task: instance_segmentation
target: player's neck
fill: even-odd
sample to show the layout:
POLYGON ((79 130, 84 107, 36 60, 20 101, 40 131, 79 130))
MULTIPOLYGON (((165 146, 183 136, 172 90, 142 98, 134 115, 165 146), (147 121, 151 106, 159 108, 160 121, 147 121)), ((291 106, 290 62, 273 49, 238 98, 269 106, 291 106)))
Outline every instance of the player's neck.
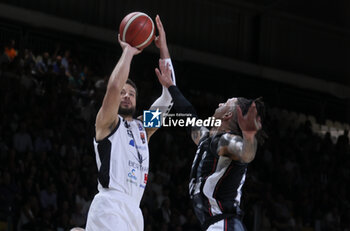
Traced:
POLYGON ((122 116, 124 120, 131 121, 133 120, 133 117, 130 115, 120 115, 122 116))
POLYGON ((210 131, 211 135, 221 133, 225 133, 230 132, 230 127, 225 123, 223 121, 220 127, 212 127, 210 131))

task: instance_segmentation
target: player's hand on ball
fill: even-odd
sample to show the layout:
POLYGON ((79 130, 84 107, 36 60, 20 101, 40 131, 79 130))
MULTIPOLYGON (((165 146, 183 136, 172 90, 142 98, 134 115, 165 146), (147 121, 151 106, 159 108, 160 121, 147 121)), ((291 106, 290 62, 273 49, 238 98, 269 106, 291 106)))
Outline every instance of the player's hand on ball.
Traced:
POLYGON ((237 105, 237 113, 238 123, 242 131, 245 135, 255 135, 257 131, 261 129, 262 127, 260 116, 257 115, 257 111, 255 102, 253 102, 248 110, 247 114, 243 116, 241 108, 237 105))
POLYGON ((133 55, 136 55, 142 52, 143 51, 131 46, 127 43, 122 41, 120 38, 120 34, 118 34, 118 39, 119 43, 123 50, 125 50, 127 48, 131 51, 133 55))
POLYGON ((155 68, 155 71, 157 76, 160 83, 167 88, 168 88, 173 85, 174 85, 171 76, 171 71, 170 66, 165 60, 161 59, 159 59, 159 69, 157 68, 155 68))

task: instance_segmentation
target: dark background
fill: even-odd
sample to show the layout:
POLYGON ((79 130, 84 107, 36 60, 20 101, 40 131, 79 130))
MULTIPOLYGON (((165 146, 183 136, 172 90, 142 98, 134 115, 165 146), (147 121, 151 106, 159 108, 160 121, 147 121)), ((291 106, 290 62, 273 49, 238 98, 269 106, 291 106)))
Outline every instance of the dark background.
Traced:
MULTIPOLYGON (((346 1, 231 0, 211 1, 201 0, 175 1, 53 0, 48 1, 0 0, 0 44, 3 50, 13 39, 18 54, 14 60, 1 63, 1 107, 0 146, 1 156, 0 183, 1 217, 0 230, 68 230, 75 226, 84 227, 88 206, 96 191, 96 167, 92 143, 95 116, 105 91, 94 84, 109 76, 121 53, 116 36, 120 21, 127 14, 134 11, 143 11, 153 18, 159 13, 164 25, 179 87, 196 108, 201 118, 206 118, 212 114, 218 104, 233 96, 252 98, 263 96, 268 111, 264 126, 269 137, 264 145, 260 146, 256 158, 249 167, 241 206, 246 212, 244 222, 249 230, 349 230, 350 211, 349 196, 349 139, 344 130, 349 129, 350 117, 350 83, 348 62, 350 58, 350 3, 346 1), (70 50, 70 77, 62 70, 56 72, 49 68, 43 73, 38 71, 39 59, 31 59, 30 52, 37 58, 47 51, 50 55, 49 67, 56 63, 57 55, 64 57, 65 50, 70 50), (15 146, 16 134, 27 134, 31 144, 23 150, 15 146), (83 82, 79 82, 84 66, 90 67, 83 82)), ((154 135, 150 144, 150 179, 141 206, 145 219, 145 230, 198 230, 198 225, 192 211, 187 193, 188 177, 195 147, 183 129, 163 128, 154 135)), ((153 72, 160 55, 153 44, 133 60, 130 76, 139 87, 138 114, 149 107, 162 91, 153 72)))

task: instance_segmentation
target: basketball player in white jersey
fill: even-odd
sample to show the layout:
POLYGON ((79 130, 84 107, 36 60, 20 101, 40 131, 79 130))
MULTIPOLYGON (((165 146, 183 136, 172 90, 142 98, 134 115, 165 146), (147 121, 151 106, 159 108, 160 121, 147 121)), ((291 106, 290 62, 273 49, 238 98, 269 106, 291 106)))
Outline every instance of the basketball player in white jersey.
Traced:
MULTIPOLYGON (((148 142, 151 136, 156 130, 155 128, 144 128, 141 117, 134 119, 132 114, 135 112, 137 91, 135 84, 128 79, 130 67, 133 56, 139 54, 141 51, 118 39, 123 50, 122 54, 117 64, 110 77, 104 99, 96 118, 96 135, 94 142, 98 172, 98 191, 93 200, 89 211, 87 220, 86 231, 141 231, 144 229, 143 218, 139 205, 145 189, 148 177, 149 163, 149 157, 148 142)), ((165 32, 161 20, 157 14, 156 21, 159 35, 155 40, 155 44, 160 50, 160 58, 170 65, 172 72, 172 80, 175 81, 175 78, 166 41, 165 32)), ((152 105, 151 110, 159 109, 163 112, 163 116, 170 110, 172 103, 172 99, 167 89, 164 86, 162 94, 152 105)))

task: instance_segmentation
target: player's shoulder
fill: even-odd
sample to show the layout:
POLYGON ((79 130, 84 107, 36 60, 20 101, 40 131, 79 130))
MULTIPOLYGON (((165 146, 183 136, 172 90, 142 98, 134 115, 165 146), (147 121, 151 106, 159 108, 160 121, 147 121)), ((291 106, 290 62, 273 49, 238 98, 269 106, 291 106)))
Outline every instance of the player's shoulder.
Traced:
POLYGON ((199 145, 210 138, 210 133, 208 132, 201 134, 198 144, 199 145))
POLYGON ((211 145, 217 147, 226 146, 230 144, 232 142, 238 142, 243 140, 244 139, 240 136, 231 132, 221 132, 223 133, 219 133, 212 135, 211 140, 211 145))
POLYGON ((145 130, 144 124, 142 120, 138 118, 134 118, 133 120, 137 125, 137 126, 140 131, 145 130))
POLYGON ((134 121, 138 123, 142 123, 143 125, 143 122, 141 118, 139 117, 135 118, 133 118, 134 121))
POLYGON ((134 120, 137 124, 141 124, 143 128, 144 126, 144 120, 143 115, 141 115, 132 119, 134 119, 134 120))
POLYGON ((228 132, 223 134, 222 135, 221 137, 224 139, 233 140, 241 140, 243 139, 242 136, 231 132, 228 132))

